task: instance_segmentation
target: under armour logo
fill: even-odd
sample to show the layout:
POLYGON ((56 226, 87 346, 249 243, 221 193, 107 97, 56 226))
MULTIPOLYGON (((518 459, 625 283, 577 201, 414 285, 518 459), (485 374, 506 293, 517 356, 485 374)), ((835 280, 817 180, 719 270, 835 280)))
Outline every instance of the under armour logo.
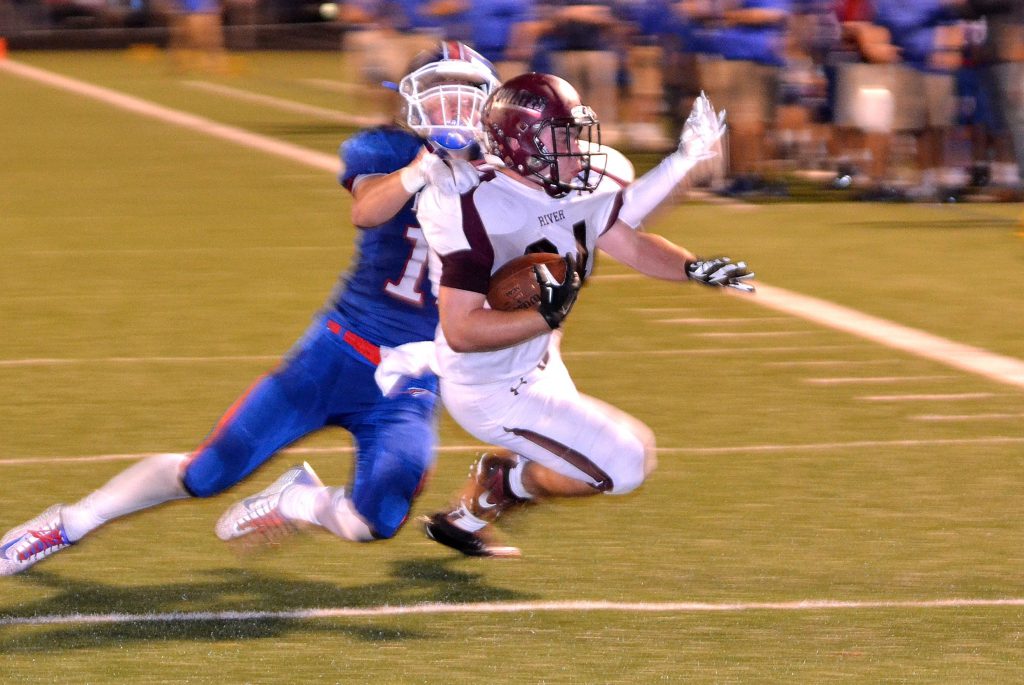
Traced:
POLYGON ((524 377, 520 377, 518 384, 511 388, 510 387, 510 392, 517 396, 519 395, 518 389, 527 383, 524 377))

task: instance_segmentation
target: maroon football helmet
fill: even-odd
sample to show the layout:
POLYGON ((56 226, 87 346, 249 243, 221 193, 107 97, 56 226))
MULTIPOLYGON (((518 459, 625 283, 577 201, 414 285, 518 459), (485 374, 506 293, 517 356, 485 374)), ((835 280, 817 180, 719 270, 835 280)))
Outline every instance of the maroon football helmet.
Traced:
POLYGON ((590 108, 581 104, 577 91, 566 81, 554 75, 538 73, 526 73, 509 80, 493 92, 484 106, 482 120, 489 151, 501 159, 508 168, 541 184, 551 197, 562 197, 573 191, 592 192, 602 180, 604 164, 592 164, 595 150, 600 149, 600 127, 596 116, 590 108), (559 162, 571 157, 577 161, 578 171, 563 179, 559 171, 559 162))

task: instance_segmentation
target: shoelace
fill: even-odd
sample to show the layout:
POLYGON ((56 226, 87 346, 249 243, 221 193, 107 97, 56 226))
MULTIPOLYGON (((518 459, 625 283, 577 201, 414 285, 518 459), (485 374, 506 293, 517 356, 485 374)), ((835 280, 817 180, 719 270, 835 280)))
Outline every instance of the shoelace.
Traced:
POLYGON ((17 552, 17 557, 19 561, 26 561, 37 556, 43 555, 47 552, 59 547, 70 545, 63 530, 59 528, 54 529, 38 530, 28 530, 26 536, 33 540, 26 548, 17 552))

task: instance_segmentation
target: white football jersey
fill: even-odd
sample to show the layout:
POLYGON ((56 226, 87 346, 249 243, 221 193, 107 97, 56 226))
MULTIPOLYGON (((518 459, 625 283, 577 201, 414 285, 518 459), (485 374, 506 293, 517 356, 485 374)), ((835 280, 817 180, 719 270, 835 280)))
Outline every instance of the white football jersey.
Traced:
MULTIPOLYGON (((541 188, 524 184, 499 171, 484 174, 479 186, 463 196, 445 195, 430 185, 420 194, 417 215, 431 252, 429 273, 436 294, 439 285, 486 294, 492 274, 509 261, 530 252, 573 253, 585 278, 593 270, 597 238, 615 223, 621 203, 622 181, 608 174, 593 193, 572 193, 561 199, 552 198, 541 188)), ((538 365, 547 351, 550 335, 542 335, 514 346, 496 351, 457 353, 449 347, 439 326, 436 338, 438 370, 442 376, 457 383, 476 384, 495 382, 522 375, 538 365)))

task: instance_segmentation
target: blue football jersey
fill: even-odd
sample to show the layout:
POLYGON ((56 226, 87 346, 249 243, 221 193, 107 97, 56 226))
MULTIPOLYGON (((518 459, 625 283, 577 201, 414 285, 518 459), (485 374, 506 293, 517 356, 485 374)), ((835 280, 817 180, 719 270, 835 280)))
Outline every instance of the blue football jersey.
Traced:
MULTIPOLYGON (((392 219, 377 227, 357 228, 356 253, 348 270, 343 274, 328 306, 339 313, 348 327, 361 336, 379 345, 394 346, 410 342, 433 339, 438 319, 437 308, 427 273, 428 249, 410 200, 392 219)), ((381 127, 363 131, 345 141, 338 150, 343 164, 338 180, 350 191, 355 178, 367 174, 387 174, 403 168, 416 157, 424 143, 422 139, 398 127, 381 127)))

